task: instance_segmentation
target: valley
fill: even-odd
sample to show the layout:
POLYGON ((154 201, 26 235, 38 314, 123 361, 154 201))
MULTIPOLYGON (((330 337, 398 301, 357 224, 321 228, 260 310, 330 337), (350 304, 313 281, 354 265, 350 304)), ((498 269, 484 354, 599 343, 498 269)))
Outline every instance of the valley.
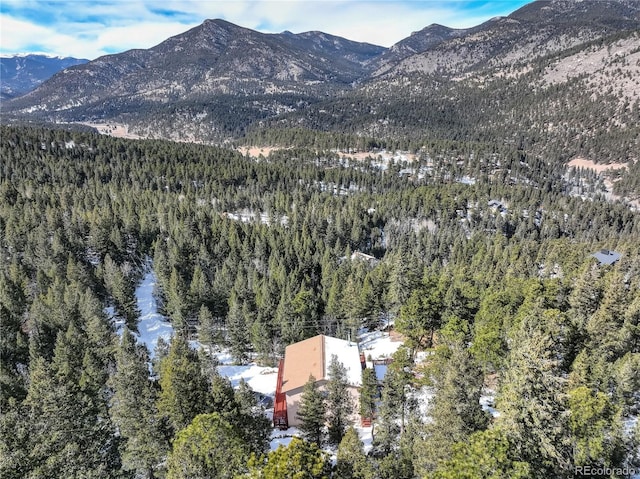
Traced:
POLYGON ((640 4, 633 0, 540 0, 467 29, 430 24, 388 48, 314 31, 263 33, 220 19, 207 20, 152 47, 109 54, 59 71, 19 93, 2 94, 0 121, 0 478, 283 479, 303 476, 315 479, 574 479, 596 469, 596 477, 640 478, 640 4))

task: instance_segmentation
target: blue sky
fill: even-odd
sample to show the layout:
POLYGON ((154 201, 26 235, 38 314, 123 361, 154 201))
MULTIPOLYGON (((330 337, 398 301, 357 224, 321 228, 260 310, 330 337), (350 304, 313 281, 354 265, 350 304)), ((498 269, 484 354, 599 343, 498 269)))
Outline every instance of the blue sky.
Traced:
POLYGON ((206 19, 221 18, 241 26, 266 33, 277 33, 287 30, 295 33, 316 30, 358 41, 367 42, 387 47, 434 22, 458 29, 474 26, 495 16, 508 14, 531 0, 275 0, 4 0, 0 0, 0 53, 5 54, 35 52, 92 59, 105 54, 121 52, 133 48, 149 48, 172 36, 183 32, 202 23, 206 19))

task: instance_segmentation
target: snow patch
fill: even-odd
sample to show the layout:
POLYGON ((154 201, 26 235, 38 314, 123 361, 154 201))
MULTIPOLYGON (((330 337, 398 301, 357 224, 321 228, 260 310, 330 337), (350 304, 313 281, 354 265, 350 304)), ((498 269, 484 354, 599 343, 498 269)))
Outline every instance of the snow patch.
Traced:
POLYGON ((483 410, 489 413, 494 418, 500 417, 500 412, 494 408, 495 402, 495 392, 488 390, 484 390, 481 396, 479 401, 481 406, 483 410))
POLYGON ((403 343, 400 341, 394 341, 390 338, 389 334, 381 331, 372 331, 361 334, 359 340, 360 348, 365 354, 365 358, 377 359, 390 358, 399 348, 403 343))
POLYGON ((154 294, 157 279, 154 270, 149 267, 141 282, 135 291, 135 295, 137 302, 137 307, 140 312, 137 339, 139 343, 145 344, 150 353, 150 357, 153 358, 156 345, 160 337, 169 342, 173 333, 173 328, 170 322, 162 315, 158 311, 157 303, 154 294))
POLYGON ((300 432, 297 428, 291 427, 285 431, 275 430, 272 433, 270 444, 271 451, 275 451, 281 446, 285 447, 288 446, 294 437, 300 437, 300 432))
POLYGON ((231 382, 233 387, 237 387, 241 379, 244 379, 251 389, 255 392, 274 397, 276 388, 277 378, 277 368, 259 366, 255 364, 241 366, 225 365, 218 366, 218 372, 223 376, 228 378, 231 382))

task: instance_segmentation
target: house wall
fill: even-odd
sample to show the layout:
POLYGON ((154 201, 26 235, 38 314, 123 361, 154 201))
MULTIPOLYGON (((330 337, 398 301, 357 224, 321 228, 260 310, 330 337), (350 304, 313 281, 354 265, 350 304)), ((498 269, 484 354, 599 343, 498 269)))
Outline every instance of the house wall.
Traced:
POLYGON ((351 421, 355 424, 360 424, 359 404, 360 394, 360 387, 349 387, 348 389, 350 393, 352 398, 353 408, 353 412, 351 416, 351 421))
POLYGON ((299 419, 297 418, 297 414, 300 401, 302 394, 303 388, 302 387, 286 392, 287 412, 288 419, 288 423, 290 427, 297 427, 300 423, 299 419))
MULTIPOLYGON (((300 420, 296 417, 304 388, 300 387, 286 392, 288 423, 290 427, 296 427, 300 425, 300 420)), ((358 411, 359 407, 359 398, 360 392, 359 388, 350 386, 348 390, 351 395, 354 407, 354 412, 351 419, 354 424, 358 423, 360 419, 358 411)), ((327 380, 317 381, 318 386, 321 391, 325 391, 327 380)))

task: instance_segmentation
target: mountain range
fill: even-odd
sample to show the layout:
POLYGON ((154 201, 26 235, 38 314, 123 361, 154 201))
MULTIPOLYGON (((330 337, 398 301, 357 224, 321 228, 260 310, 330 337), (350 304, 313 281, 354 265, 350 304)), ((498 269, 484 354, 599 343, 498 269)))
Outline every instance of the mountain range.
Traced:
POLYGON ((19 55, 0 57, 0 98, 3 100, 13 98, 27 93, 58 72, 66 68, 88 62, 90 60, 67 57, 55 57, 46 55, 34 54, 27 54, 25 55, 19 55))
POLYGON ((401 138, 412 141, 428 137, 469 141, 498 141, 561 157, 584 154, 600 162, 635 156, 633 146, 638 137, 640 88, 640 2, 633 0, 540 0, 528 4, 506 17, 498 17, 469 29, 452 29, 435 23, 413 34, 389 48, 355 42, 320 32, 264 34, 221 20, 206 20, 203 24, 147 50, 131 50, 67 68, 23 96, 3 103, 3 120, 103 123, 122 123, 138 136, 207 142, 240 141, 249 137, 269 141, 265 131, 303 129, 311 131, 337 132, 382 139, 401 138), (615 146, 605 152, 615 136, 615 146))

